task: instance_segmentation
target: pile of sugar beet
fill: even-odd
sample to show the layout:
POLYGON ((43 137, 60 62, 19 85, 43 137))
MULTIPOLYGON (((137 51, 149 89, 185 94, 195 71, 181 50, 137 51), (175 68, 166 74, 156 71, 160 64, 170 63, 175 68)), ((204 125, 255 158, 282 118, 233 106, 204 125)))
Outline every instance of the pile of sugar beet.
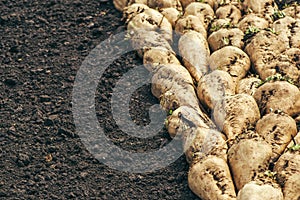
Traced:
POLYGON ((127 26, 128 35, 132 45, 143 59, 144 66, 153 74, 151 90, 154 96, 158 98, 162 108, 169 114, 165 122, 171 138, 180 136, 190 168, 188 175, 189 188, 203 200, 253 199, 300 200, 300 133, 299 129, 300 111, 300 5, 292 4, 280 9, 273 0, 125 0, 114 0, 115 7, 122 12, 127 26))

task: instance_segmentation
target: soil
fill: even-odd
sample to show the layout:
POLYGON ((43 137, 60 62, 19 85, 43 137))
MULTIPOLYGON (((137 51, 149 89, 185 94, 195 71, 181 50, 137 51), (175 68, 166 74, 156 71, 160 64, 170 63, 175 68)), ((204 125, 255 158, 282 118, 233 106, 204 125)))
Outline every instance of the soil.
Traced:
MULTIPOLYGON (((188 165, 183 155, 168 167, 149 173, 137 174, 113 170, 97 160, 86 148, 76 132, 72 112, 72 91, 76 74, 87 55, 101 42, 109 38, 109 36, 125 30, 124 23, 121 19, 121 13, 114 9, 112 2, 103 0, 84 0, 80 1, 68 0, 61 1, 57 0, 44 1, 30 0, 17 1, 13 0, 1 0, 0 5, 0 108, 1 112, 0 129, 0 199, 69 199, 73 198, 84 199, 199 199, 188 189, 187 178, 188 165)), ((158 135, 150 139, 143 140, 130 137, 119 130, 113 119, 109 105, 113 86, 118 78, 127 71, 142 63, 136 52, 131 52, 117 59, 109 68, 101 79, 96 94, 96 112, 99 122, 104 129, 107 136, 118 146, 134 151, 146 151, 159 148, 170 141, 165 130, 161 131, 158 135)), ((149 124, 148 107, 159 102, 151 94, 149 85, 145 85, 134 93, 130 107, 131 116, 137 124, 144 125, 149 124)))

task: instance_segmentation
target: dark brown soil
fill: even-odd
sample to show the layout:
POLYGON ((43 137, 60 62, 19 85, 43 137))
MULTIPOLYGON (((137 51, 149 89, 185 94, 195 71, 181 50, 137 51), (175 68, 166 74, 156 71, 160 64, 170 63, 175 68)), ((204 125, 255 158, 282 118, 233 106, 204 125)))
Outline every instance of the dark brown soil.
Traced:
MULTIPOLYGON (((76 132, 71 107, 73 85, 76 74, 85 58, 94 47, 111 35, 124 30, 124 24, 121 20, 121 14, 115 9, 110 1, 100 0, 91 1, 57 0, 44 1, 30 0, 17 1, 13 0, 1 0, 0 5, 0 115, 0 199, 68 199, 72 198, 85 199, 198 199, 188 188, 187 179, 188 165, 183 156, 166 168, 148 174, 137 174, 121 172, 111 169, 94 158, 85 147, 76 132)), ((109 105, 111 91, 116 79, 129 69, 142 63, 134 51, 116 60, 100 81, 96 97, 97 102, 96 107, 97 115, 100 123, 111 140, 122 148, 137 151, 146 151, 158 148, 169 141, 165 130, 150 140, 139 140, 128 136, 120 131, 112 118, 109 105)), ((149 85, 146 85, 135 93, 134 100, 131 104, 131 115, 137 124, 149 124, 148 107, 158 102, 151 94, 149 85)))

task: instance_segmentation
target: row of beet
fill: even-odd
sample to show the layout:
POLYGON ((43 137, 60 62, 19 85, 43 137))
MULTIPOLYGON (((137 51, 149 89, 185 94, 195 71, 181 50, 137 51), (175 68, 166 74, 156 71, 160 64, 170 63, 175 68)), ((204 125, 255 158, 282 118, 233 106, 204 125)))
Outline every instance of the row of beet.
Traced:
POLYGON ((169 134, 173 137, 181 135, 187 160, 190 164, 189 186, 193 192, 203 199, 300 199, 300 153, 299 149, 300 135, 298 128, 300 110, 300 6, 293 5, 280 11, 273 0, 256 1, 252 0, 237 1, 219 0, 205 0, 197 2, 190 0, 114 0, 116 8, 123 11, 132 45, 143 59, 144 65, 152 74, 152 92, 160 101, 162 108, 170 114, 166 122, 169 134))

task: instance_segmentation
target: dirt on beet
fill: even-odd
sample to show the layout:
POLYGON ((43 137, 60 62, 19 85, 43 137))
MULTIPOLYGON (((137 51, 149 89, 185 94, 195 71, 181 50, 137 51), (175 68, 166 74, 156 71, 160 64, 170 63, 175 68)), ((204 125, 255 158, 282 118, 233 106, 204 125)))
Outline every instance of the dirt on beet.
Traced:
MULTIPOLYGON (((125 30, 124 23, 120 12, 114 9, 112 2, 103 0, 87 1, 61 0, 39 1, 35 0, 27 1, 2 0, 0 6, 0 115, 0 199, 7 199, 163 199, 199 199, 188 189, 187 178, 188 165, 183 155, 168 167, 150 173, 136 174, 117 171, 110 168, 97 160, 86 148, 77 133, 72 113, 72 92, 76 74, 85 58, 98 44, 107 39, 112 35, 125 30)), ((126 72, 143 63, 135 51, 116 59, 100 79, 96 94, 96 113, 100 124, 109 138, 117 145, 126 150, 145 152, 157 149, 170 141, 165 129, 151 139, 138 139, 127 135, 120 130, 114 120, 111 112, 110 103, 112 89, 118 79, 126 72)), ((130 106, 130 115, 138 125, 145 125, 150 123, 148 112, 149 107, 159 102, 151 94, 149 85, 145 85, 133 94, 130 106)))

